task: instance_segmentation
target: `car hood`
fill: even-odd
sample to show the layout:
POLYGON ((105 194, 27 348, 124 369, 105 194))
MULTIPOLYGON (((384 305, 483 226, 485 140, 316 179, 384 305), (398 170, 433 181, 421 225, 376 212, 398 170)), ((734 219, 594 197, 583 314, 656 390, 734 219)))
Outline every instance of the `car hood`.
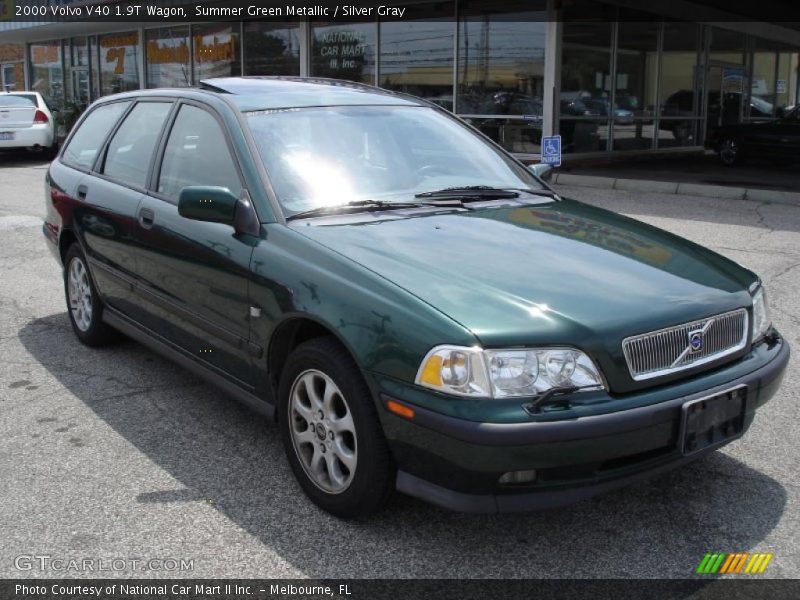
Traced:
POLYGON ((572 200, 528 206, 502 207, 396 218, 380 218, 387 213, 377 213, 366 221, 347 219, 298 223, 297 231, 360 264, 407 290, 470 330, 484 347, 541 344, 570 344, 620 358, 622 338, 749 305, 748 287, 756 278, 753 273, 710 250, 646 224, 572 200))

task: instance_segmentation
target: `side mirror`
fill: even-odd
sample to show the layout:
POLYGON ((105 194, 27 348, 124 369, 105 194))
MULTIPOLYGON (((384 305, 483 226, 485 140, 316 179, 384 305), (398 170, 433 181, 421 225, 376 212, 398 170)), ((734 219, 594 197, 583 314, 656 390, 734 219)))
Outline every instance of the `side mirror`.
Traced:
POLYGON ((227 187, 209 186, 188 186, 181 189, 178 202, 178 211, 181 216, 192 220, 230 224, 234 224, 237 206, 239 199, 227 187))
POLYGON ((543 164, 533 164, 529 165, 529 169, 532 171, 535 176, 544 181, 550 181, 553 174, 553 167, 548 164, 543 164))

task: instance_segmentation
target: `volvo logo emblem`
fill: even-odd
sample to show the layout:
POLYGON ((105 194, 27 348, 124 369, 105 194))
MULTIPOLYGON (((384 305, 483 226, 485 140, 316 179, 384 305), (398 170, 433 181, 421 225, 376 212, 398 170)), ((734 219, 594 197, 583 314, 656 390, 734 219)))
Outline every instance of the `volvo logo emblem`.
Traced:
POLYGON ((697 330, 689 333, 689 339, 690 351, 693 353, 702 350, 704 343, 704 330, 697 330))

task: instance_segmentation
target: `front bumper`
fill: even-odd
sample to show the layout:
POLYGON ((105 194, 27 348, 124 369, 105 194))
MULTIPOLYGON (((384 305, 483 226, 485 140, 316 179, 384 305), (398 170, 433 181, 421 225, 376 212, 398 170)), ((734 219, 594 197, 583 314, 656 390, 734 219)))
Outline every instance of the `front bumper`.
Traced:
MULTIPOLYGON (((681 466, 729 442, 735 437, 691 455, 684 455, 678 447, 682 405, 687 401, 719 393, 741 385, 748 387, 741 435, 747 430, 757 409, 771 398, 778 388, 788 362, 790 350, 786 341, 779 340, 774 343, 757 346, 744 358, 697 377, 643 393, 651 402, 655 394, 664 400, 633 408, 568 419, 507 423, 486 423, 454 417, 408 403, 416 411, 413 420, 403 419, 385 410, 381 411, 382 424, 398 465, 397 489, 405 493, 453 510, 482 513, 511 512, 540 509, 567 504, 632 483, 681 466), (537 479, 532 484, 502 486, 498 481, 505 472, 537 470, 537 479)), ((390 398, 405 402, 394 387, 389 395, 385 386, 380 386, 383 403, 390 398)))

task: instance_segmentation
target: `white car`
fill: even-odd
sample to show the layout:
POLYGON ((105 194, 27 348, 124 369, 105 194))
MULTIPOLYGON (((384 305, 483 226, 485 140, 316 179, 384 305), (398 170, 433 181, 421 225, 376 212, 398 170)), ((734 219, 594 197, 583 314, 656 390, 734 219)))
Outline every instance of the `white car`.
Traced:
POLYGON ((0 93, 0 150, 11 149, 27 149, 44 152, 48 158, 54 157, 58 148, 54 118, 43 98, 38 92, 26 91, 0 93))

